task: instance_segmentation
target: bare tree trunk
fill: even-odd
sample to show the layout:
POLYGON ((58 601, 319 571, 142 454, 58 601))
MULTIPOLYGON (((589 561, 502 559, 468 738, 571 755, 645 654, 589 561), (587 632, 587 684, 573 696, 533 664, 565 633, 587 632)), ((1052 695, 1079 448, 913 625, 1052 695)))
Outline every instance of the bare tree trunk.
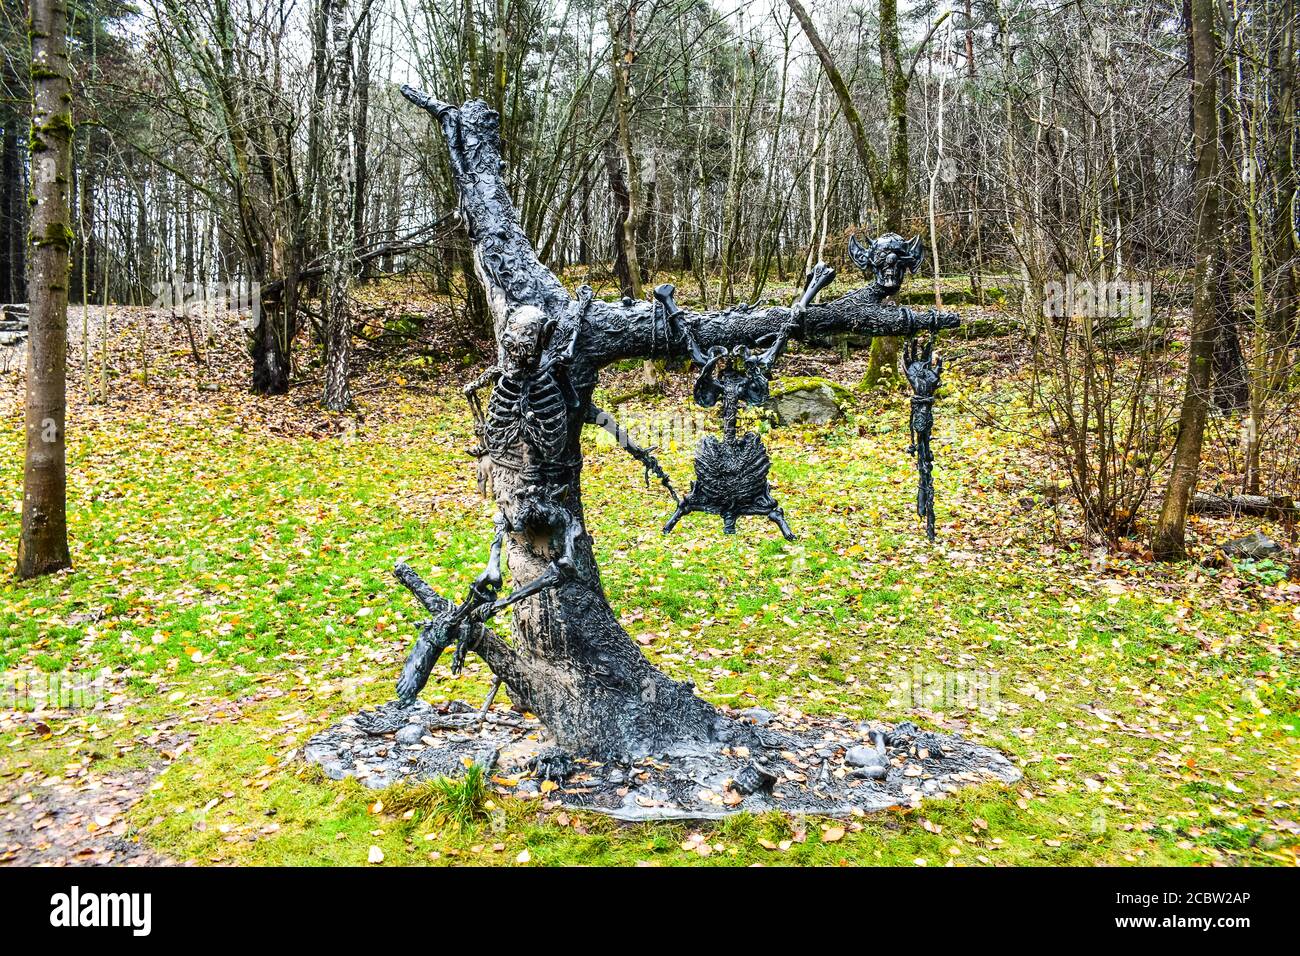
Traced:
POLYGON ((635 23, 638 0, 631 0, 621 16, 614 5, 609 10, 609 28, 613 39, 612 46, 614 85, 614 103, 617 120, 617 138, 623 166, 624 192, 615 194, 621 205, 622 216, 618 235, 626 270, 624 294, 636 299, 642 299, 642 275, 637 246, 640 219, 642 215, 642 194, 639 171, 633 146, 631 127, 631 68, 635 58, 635 23))
POLYGON ((1276 278, 1269 321, 1280 377, 1289 349, 1300 342, 1300 236, 1297 232, 1297 173, 1294 154, 1297 124, 1296 78, 1293 68, 1296 52, 1297 13, 1295 0, 1281 0, 1275 13, 1276 20, 1281 23, 1277 40, 1269 49, 1269 73, 1274 83, 1272 121, 1276 127, 1272 133, 1273 149, 1272 166, 1274 195, 1272 225, 1272 264, 1276 278))
MULTIPOLYGON (((881 67, 888 96, 889 154, 887 163, 873 179, 873 190, 882 213, 886 231, 902 235, 903 213, 909 181, 909 152, 907 114, 908 77, 901 62, 899 25, 896 0, 880 0, 879 43, 881 67)), ((867 385, 872 386, 896 379, 898 375, 900 341, 896 338, 877 338, 872 341, 867 372, 865 378, 867 385)))
POLYGON ((932 279, 935 308, 943 309, 940 276, 938 238, 936 215, 936 197, 939 178, 942 172, 945 155, 945 94, 949 63, 949 51, 945 39, 939 73, 936 112, 936 153, 933 167, 930 172, 928 194, 928 216, 929 238, 933 272, 932 279))
POLYGON ((616 142, 611 137, 605 144, 605 163, 611 194, 614 200, 615 216, 613 235, 613 249, 614 253, 613 270, 623 295, 632 298, 640 297, 633 293, 640 288, 639 276, 635 276, 629 259, 624 227, 631 205, 629 189, 616 142))
POLYGON ((328 247, 329 264, 327 313, 324 349, 325 361, 323 406, 334 411, 343 411, 352 404, 349 382, 350 364, 350 295, 355 241, 352 203, 354 191, 351 140, 351 39, 347 0, 332 0, 330 10, 330 36, 332 47, 332 82, 331 116, 334 141, 330 180, 330 208, 326 211, 330 224, 328 247))
MULTIPOLYGON (((369 186, 369 174, 370 70, 373 27, 373 16, 368 6, 357 29, 358 50, 356 68, 355 165, 355 179, 353 187, 353 230, 354 243, 366 235, 367 193, 369 186)), ((371 270, 371 259, 362 265, 360 278, 366 278, 371 270)))
POLYGON ((23 165, 19 148, 19 132, 20 120, 16 114, 5 120, 0 136, 0 218, 3 222, 3 228, 0 232, 0 300, 7 303, 17 301, 25 295, 26 285, 25 243, 25 220, 26 208, 23 185, 23 165))
POLYGON ((30 139, 32 170, 31 276, 27 295, 30 304, 27 360, 26 445, 22 523, 16 572, 20 578, 30 578, 71 567, 66 522, 65 408, 66 338, 69 255, 72 236, 69 200, 72 143, 71 90, 66 46, 67 0, 31 0, 31 74, 34 102, 30 139))
POLYGON ((1157 560, 1180 560, 1186 557, 1185 519, 1200 465, 1204 429, 1212 398, 1212 376, 1217 325, 1214 300, 1217 281, 1219 206, 1219 139, 1217 97, 1218 46, 1215 31, 1215 6, 1212 0, 1190 0, 1193 146, 1196 158, 1195 189, 1196 219, 1194 294, 1188 369, 1170 478, 1152 541, 1152 548, 1157 560))

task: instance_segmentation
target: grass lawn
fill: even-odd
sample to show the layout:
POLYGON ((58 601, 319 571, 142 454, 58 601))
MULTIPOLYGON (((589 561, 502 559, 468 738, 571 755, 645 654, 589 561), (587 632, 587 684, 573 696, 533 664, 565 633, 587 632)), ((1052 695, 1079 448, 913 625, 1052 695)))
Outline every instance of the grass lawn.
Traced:
MULTIPOLYGON (((717 703, 890 719, 952 729, 1004 749, 1025 771, 1022 784, 851 820, 843 837, 826 820, 738 817, 715 826, 627 825, 510 796, 510 786, 491 781, 478 814, 464 823, 414 798, 325 780, 299 758, 311 734, 361 707, 387 700, 421 612, 389 572, 404 557, 444 594, 459 596, 487 558, 493 508, 475 494, 468 414, 456 384, 471 371, 451 368, 361 394, 365 420, 331 420, 313 409, 309 386, 284 399, 253 400, 235 380, 199 390, 179 358, 142 383, 123 376, 110 403, 87 405, 75 387, 69 422, 70 528, 76 570, 32 583, 0 582, 0 670, 29 673, 111 669, 110 698, 89 712, 0 713, 0 818, 58 791, 84 794, 131 773, 144 795, 119 816, 77 822, 89 835, 102 829, 173 860, 201 863, 300 864, 539 864, 1295 864, 1298 847, 1300 589, 1269 568, 1245 564, 1219 571, 1095 557, 1080 548, 1068 512, 1039 493, 1051 471, 1016 435, 980 426, 972 408, 998 406, 1004 419, 1022 415, 1001 376, 951 371, 935 434, 939 543, 928 544, 909 509, 915 479, 906 449, 906 399, 857 394, 848 419, 829 427, 770 431, 774 489, 800 539, 787 544, 769 523, 750 518, 732 538, 710 516, 688 516, 667 539, 658 530, 672 509, 662 490, 644 488, 637 464, 592 432, 585 471, 588 517, 611 602, 652 660, 717 703), (981 683, 980 700, 932 696, 925 681, 958 675, 981 683)), ((8 477, 0 526, 0 569, 14 566, 21 490, 22 424, 17 382, 5 380, 0 452, 8 477)), ((481 700, 489 674, 476 660, 453 679, 443 659, 424 696, 481 700)), ((679 485, 690 476, 689 447, 660 452, 679 485)), ((632 410, 643 417, 690 411, 680 394, 632 410)))

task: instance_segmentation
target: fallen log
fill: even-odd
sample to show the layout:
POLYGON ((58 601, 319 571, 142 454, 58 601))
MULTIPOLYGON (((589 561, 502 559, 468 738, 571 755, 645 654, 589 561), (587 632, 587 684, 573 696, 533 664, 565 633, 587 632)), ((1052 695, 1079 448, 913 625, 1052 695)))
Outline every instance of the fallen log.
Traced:
POLYGON ((1194 514, 1215 515, 1235 515, 1240 514, 1287 519, 1294 519, 1298 516, 1294 499, 1288 496, 1272 496, 1243 494, 1225 495, 1197 492, 1191 501, 1189 510, 1194 514))

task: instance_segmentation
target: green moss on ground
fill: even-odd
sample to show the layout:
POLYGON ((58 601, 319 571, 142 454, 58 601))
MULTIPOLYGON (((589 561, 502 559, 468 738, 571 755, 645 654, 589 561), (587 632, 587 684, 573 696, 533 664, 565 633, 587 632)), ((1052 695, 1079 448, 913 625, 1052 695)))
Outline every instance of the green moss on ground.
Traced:
MULTIPOLYGON (((493 509, 477 497, 465 450, 472 438, 459 391, 449 383, 433 393, 397 389, 367 398, 384 413, 335 438, 266 426, 277 415, 301 414, 291 399, 247 400, 233 384, 219 393, 74 407, 69 421, 70 525, 76 570, 31 583, 0 583, 0 665, 9 670, 112 669, 119 697, 102 711, 48 717, 49 735, 12 722, 0 736, 0 790, 9 798, 49 777, 79 780, 139 766, 163 769, 129 817, 134 837, 179 860, 268 864, 362 864, 377 846, 387 864, 509 863, 1120 864, 1295 863, 1298 609, 1248 574, 1157 566, 1121 560, 1100 571, 1058 531, 1062 515, 1035 496, 1045 471, 1008 432, 988 429, 960 409, 1011 400, 956 368, 949 374, 957 397, 935 424, 940 544, 928 545, 909 510, 913 481, 903 405, 866 397, 850 424, 770 434, 774 489, 802 538, 788 544, 757 518, 729 538, 712 519, 686 518, 668 541, 659 532, 671 502, 643 485, 637 464, 592 435, 585 482, 588 519, 612 603, 650 658, 715 702, 945 725, 1005 749, 1025 770, 1022 784, 850 821, 843 836, 829 821, 739 817, 714 826, 628 826, 509 797, 512 781, 491 780, 481 813, 453 825, 427 800, 382 807, 383 794, 325 780, 299 759, 309 735, 361 706, 385 700, 421 613, 388 572, 404 556, 442 593, 461 594, 486 559, 493 509), (925 693, 927 674, 982 678, 984 698, 936 700, 925 693)), ((488 673, 474 662, 456 679, 440 664, 426 695, 479 699, 488 673)), ((22 414, 11 408, 0 431, 0 457, 20 460, 22 414)), ((19 516, 14 506, 0 514, 0 565, 13 566, 19 516)), ((689 448, 665 447, 658 453, 674 477, 689 475, 689 448)))

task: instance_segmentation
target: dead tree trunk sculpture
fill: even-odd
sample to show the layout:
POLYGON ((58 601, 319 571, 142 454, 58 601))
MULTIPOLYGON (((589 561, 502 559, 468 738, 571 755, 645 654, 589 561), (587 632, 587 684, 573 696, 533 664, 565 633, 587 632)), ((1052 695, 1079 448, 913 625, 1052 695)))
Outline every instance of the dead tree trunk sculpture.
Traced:
POLYGON ((404 700, 414 699, 439 652, 455 641, 458 661, 471 649, 484 659, 516 703, 539 716, 562 747, 574 754, 607 758, 643 755, 741 738, 747 732, 695 694, 692 684, 673 680, 653 666, 623 630, 604 593, 586 525, 581 492, 581 429, 601 415, 590 401, 601 369, 624 359, 685 359, 697 348, 748 346, 756 349, 783 335, 800 340, 844 331, 871 336, 905 336, 957 326, 957 315, 883 305, 865 289, 822 305, 759 309, 742 306, 697 315, 674 308, 670 294, 655 301, 597 302, 585 288, 574 297, 538 259, 520 226, 503 181, 497 114, 480 100, 453 108, 405 86, 403 95, 435 116, 444 134, 460 201, 460 216, 472 243, 476 273, 487 292, 498 342, 498 364, 478 384, 495 383, 479 428, 499 512, 492 559, 459 609, 443 604, 403 566, 401 577, 434 614, 398 688, 404 700), (481 624, 488 615, 513 606, 513 633, 509 642, 481 624), (505 558, 514 591, 498 599, 505 558))

